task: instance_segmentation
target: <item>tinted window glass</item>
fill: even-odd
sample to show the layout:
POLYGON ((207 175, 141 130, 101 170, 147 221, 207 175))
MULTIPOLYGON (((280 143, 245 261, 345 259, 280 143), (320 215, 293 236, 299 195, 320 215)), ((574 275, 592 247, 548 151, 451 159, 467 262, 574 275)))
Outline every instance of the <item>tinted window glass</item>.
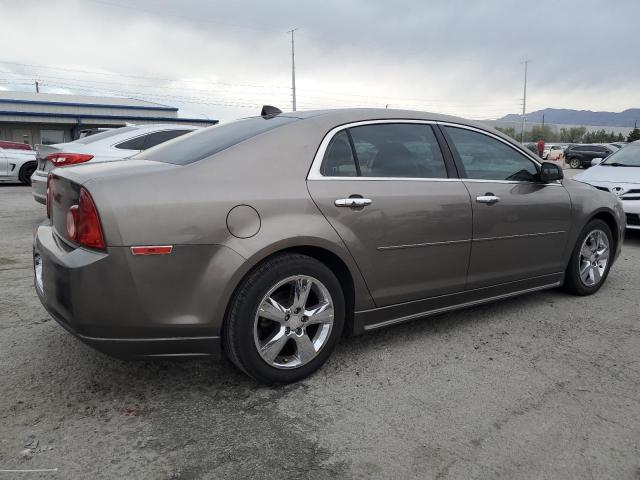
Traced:
POLYGON ((135 156, 136 159, 144 159, 182 165, 192 163, 204 159, 241 142, 273 129, 300 120, 296 118, 281 116, 266 118, 258 117, 241 120, 199 130, 190 135, 157 146, 135 156))
POLYGON ((429 178, 447 178, 447 172, 441 152, 431 126, 420 124, 398 123, 394 124, 378 124, 355 127, 350 129, 362 177, 370 177, 429 178))
POLYGON ((133 132, 139 128, 137 127, 132 126, 126 127, 116 128, 90 136, 84 137, 75 141, 75 143, 82 144, 88 144, 92 143, 118 135, 129 132, 133 132))
POLYGON ((127 150, 143 150, 146 140, 151 134, 143 135, 128 140, 115 145, 115 148, 127 150))
POLYGON ((609 156, 607 158, 601 165, 609 166, 613 165, 620 166, 627 166, 640 167, 640 143, 634 143, 628 145, 609 156))
POLYGON ((537 169, 534 163, 522 154, 500 141, 486 135, 470 130, 452 127, 445 127, 462 162, 468 178, 474 179, 495 180, 537 181, 537 169))
POLYGON ((327 147, 321 168, 321 174, 324 176, 336 177, 337 176, 343 177, 357 176, 356 166, 346 129, 335 135, 327 147))
POLYGON ((143 149, 147 149, 155 146, 165 142, 172 139, 191 132, 193 130, 170 130, 166 131, 155 132, 146 136, 146 141, 144 144, 143 149))

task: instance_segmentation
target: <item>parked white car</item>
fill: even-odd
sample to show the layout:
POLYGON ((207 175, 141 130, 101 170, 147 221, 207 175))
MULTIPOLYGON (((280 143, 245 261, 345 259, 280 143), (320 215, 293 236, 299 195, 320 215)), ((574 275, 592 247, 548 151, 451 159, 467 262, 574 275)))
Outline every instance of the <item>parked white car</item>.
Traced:
POLYGON ((36 168, 36 152, 32 150, 16 149, 10 149, 0 148, 0 182, 10 182, 8 183, 20 182, 26 185, 30 185, 31 181, 31 177, 36 168))
POLYGON ((609 191, 618 196, 622 202, 627 221, 627 228, 640 230, 640 141, 636 141, 620 149, 603 160, 599 158, 593 159, 591 168, 573 177, 574 179, 591 185, 601 190, 609 191))
POLYGON ((54 168, 89 162, 101 162, 119 160, 129 157, 154 146, 201 128, 196 126, 188 125, 169 125, 153 124, 121 127, 81 138, 72 142, 58 144, 37 146, 37 167, 32 177, 32 191, 35 201, 44 204, 46 196, 46 186, 48 173, 54 168))

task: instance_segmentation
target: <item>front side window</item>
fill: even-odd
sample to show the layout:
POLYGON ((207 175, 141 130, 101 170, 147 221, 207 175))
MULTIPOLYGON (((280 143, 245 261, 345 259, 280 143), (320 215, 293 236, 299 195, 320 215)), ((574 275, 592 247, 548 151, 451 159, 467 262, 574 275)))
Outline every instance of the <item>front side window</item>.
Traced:
POLYGON ((321 175, 326 176, 355 176, 385 178, 447 178, 447 173, 443 157, 431 125, 406 123, 390 123, 388 124, 376 124, 354 127, 342 131, 335 135, 327 148, 321 168, 321 175))
POLYGON ((452 148, 456 150, 465 170, 468 179, 520 181, 537 181, 538 171, 535 163, 524 155, 502 142, 482 133, 460 128, 447 126, 445 128, 453 144, 452 148))

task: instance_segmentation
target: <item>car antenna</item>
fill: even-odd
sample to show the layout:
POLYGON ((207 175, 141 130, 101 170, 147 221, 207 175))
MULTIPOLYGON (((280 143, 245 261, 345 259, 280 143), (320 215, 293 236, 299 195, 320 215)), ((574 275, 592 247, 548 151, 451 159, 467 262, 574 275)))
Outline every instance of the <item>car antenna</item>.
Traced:
POLYGON ((262 108, 261 112, 261 116, 263 117, 267 117, 271 118, 283 112, 279 108, 269 105, 264 105, 262 108))

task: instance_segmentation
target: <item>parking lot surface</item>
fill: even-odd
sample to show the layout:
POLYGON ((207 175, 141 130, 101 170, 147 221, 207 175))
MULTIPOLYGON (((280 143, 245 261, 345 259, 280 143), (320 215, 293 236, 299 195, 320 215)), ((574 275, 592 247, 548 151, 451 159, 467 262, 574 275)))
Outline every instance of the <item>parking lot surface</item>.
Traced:
POLYGON ((34 202, 27 187, 0 186, 0 469, 58 469, 52 472, 0 473, 1 478, 145 478, 154 479, 275 478, 568 479, 640 479, 640 235, 628 234, 621 255, 602 290, 590 297, 575 297, 553 290, 414 322, 343 341, 328 362, 316 375, 296 384, 272 389, 258 385, 223 360, 153 361, 120 361, 97 353, 67 334, 41 307, 32 285, 31 244, 34 227, 45 218, 44 207, 34 202))

